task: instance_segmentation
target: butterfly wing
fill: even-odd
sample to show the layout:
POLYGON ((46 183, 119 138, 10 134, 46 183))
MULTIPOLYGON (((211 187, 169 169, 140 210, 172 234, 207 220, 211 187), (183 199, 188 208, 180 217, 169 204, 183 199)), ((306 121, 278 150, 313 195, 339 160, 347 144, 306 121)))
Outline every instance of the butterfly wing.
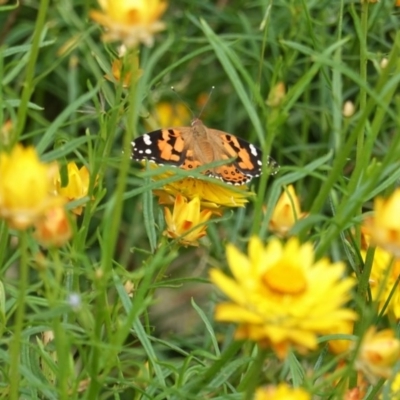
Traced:
POLYGON ((132 143, 132 158, 137 161, 149 160, 158 164, 164 164, 180 166, 185 162, 187 150, 183 136, 183 132, 189 128, 183 127, 175 127, 173 128, 160 129, 145 134, 135 139, 132 143))
MULTIPOLYGON (((262 153, 260 149, 240 138, 225 132, 213 129, 206 128, 209 135, 210 142, 218 145, 217 146, 219 156, 214 161, 234 159, 232 162, 228 162, 224 165, 205 171, 204 174, 220 179, 227 183, 237 185, 242 185, 248 183, 252 178, 260 176, 264 168, 272 168, 272 173, 276 173, 279 168, 278 164, 270 157, 268 157, 267 165, 263 168, 262 159, 262 153)), ((203 165, 200 154, 193 152, 193 131, 192 127, 174 127, 172 128, 160 129, 145 134, 135 139, 132 143, 132 158, 138 161, 148 160, 163 165, 173 165, 186 170, 191 170, 203 165)))

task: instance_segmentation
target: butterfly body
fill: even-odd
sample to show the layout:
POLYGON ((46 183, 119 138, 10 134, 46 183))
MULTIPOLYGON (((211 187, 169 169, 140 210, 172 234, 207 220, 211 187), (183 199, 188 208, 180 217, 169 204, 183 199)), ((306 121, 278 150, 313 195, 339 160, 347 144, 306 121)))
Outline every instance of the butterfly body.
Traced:
MULTIPOLYGON (((140 136, 131 143, 133 147, 132 158, 138 161, 148 160, 160 164, 173 165, 186 170, 191 170, 214 162, 226 160, 226 164, 208 169, 203 174, 220 179, 229 184, 240 185, 247 183, 254 177, 260 176, 262 172, 262 153, 258 148, 242 139, 228 133, 214 129, 207 128, 200 119, 194 119, 190 127, 176 127, 157 130, 140 136)), ((278 167, 273 159, 269 158, 266 166, 278 167)))

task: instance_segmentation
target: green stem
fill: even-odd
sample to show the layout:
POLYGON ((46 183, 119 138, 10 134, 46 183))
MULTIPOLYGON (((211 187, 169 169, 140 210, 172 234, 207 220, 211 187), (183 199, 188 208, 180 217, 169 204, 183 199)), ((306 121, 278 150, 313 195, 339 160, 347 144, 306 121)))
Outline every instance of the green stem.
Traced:
POLYGON ((22 345, 22 335, 25 312, 25 305, 26 293, 28 285, 29 273, 28 254, 27 235, 24 231, 19 235, 21 255, 20 261, 19 286, 19 290, 16 303, 16 311, 14 331, 13 337, 10 346, 10 385, 9 400, 19 400, 19 395, 20 371, 19 372, 20 362, 20 357, 22 345))
POLYGON ((9 241, 8 230, 7 224, 3 221, 0 220, 0 272, 6 255, 6 250, 8 246, 9 241))
MULTIPOLYGON (((62 326, 61 320, 62 316, 56 315, 53 319, 52 323, 55 341, 58 365, 57 378, 57 388, 60 400, 68 400, 68 389, 69 363, 67 362, 69 355, 69 346, 68 346, 66 334, 62 326)), ((53 287, 48 287, 49 299, 49 303, 50 307, 55 308, 61 299, 63 301, 64 292, 60 293, 59 288, 63 287, 64 269, 60 257, 58 249, 53 249, 51 253, 54 264, 55 281, 53 287)))
POLYGON ((29 61, 27 65, 25 80, 23 86, 23 90, 16 120, 17 122, 15 131, 15 135, 12 139, 12 144, 17 143, 24 129, 27 117, 28 109, 28 104, 35 84, 33 83, 36 64, 39 51, 41 38, 46 19, 46 15, 49 3, 49 0, 41 0, 38 10, 39 10, 34 33, 29 61))
MULTIPOLYGON (((367 54, 367 45, 368 23, 368 1, 364 1, 361 5, 361 31, 359 32, 360 52, 360 77, 363 82, 367 82, 367 63, 368 59, 367 54)), ((364 144, 365 128, 359 131, 357 140, 356 157, 356 164, 361 162, 365 156, 364 151, 364 144)), ((361 110, 365 109, 367 102, 367 93, 364 86, 360 86, 359 99, 360 108, 361 110)))
POLYGON ((242 380, 238 388, 238 391, 245 391, 244 399, 249 400, 253 399, 255 389, 259 381, 263 365, 266 357, 267 351, 261 348, 258 348, 257 355, 255 359, 248 370, 242 380))
MULTIPOLYGON (((107 308, 107 295, 106 286, 112 272, 113 259, 120 230, 125 190, 130 163, 131 142, 134 135, 134 126, 136 126, 137 111, 136 106, 136 97, 137 93, 136 86, 133 82, 129 93, 129 106, 127 127, 123 139, 123 155, 121 158, 120 166, 115 193, 109 204, 110 206, 103 226, 104 238, 104 243, 102 255, 101 276, 96 282, 96 323, 94 331, 94 339, 96 343, 92 350, 91 361, 91 382, 88 391, 88 398, 98 398, 101 387, 99 380, 99 372, 103 367, 100 363, 101 350, 97 343, 101 343, 104 321, 106 326, 106 331, 111 337, 111 323, 109 313, 105 312, 107 308)), ((137 75, 137 67, 133 63, 131 72, 133 77, 137 75)), ((133 48, 131 52, 136 52, 133 48)), ((129 57, 128 53, 125 57, 129 57)))
MULTIPOLYGON (((367 83, 367 64, 368 60, 367 51, 368 19, 368 8, 369 4, 367 0, 361 3, 361 29, 359 33, 360 53, 360 60, 359 71, 361 80, 367 83)), ((357 140, 356 151, 356 167, 365 160, 364 137, 365 139, 365 125, 359 132, 357 140)), ((360 110, 366 109, 367 101, 367 93, 364 86, 360 86, 359 99, 360 110)), ((359 248, 361 244, 361 233, 359 225, 355 226, 356 232, 355 238, 359 248)), ((362 206, 356 211, 358 215, 362 215, 362 206)))

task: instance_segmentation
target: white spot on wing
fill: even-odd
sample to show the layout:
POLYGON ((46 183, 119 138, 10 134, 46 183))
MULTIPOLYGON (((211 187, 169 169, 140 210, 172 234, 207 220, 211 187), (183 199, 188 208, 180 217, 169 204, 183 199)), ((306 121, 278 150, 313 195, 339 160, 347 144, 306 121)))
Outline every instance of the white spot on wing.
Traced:
POLYGON ((256 147, 252 144, 250 144, 250 150, 252 155, 257 156, 258 154, 256 147))
POLYGON ((152 153, 151 149, 146 149, 145 152, 147 154, 151 154, 152 153))
POLYGON ((262 166, 262 161, 261 160, 257 160, 258 165, 261 166, 262 166))
POLYGON ((150 135, 146 134, 143 135, 143 140, 146 145, 149 146, 152 144, 151 138, 150 135))

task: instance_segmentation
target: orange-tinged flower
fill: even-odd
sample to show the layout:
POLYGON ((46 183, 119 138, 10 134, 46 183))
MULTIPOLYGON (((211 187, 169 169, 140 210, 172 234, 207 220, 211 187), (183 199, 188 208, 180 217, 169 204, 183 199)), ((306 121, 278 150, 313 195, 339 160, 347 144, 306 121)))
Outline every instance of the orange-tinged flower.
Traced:
POLYGON ((34 236, 41 245, 48 248, 51 247, 60 247, 66 243, 71 237, 72 233, 70 224, 64 207, 59 206, 47 210, 42 218, 36 222, 34 236))
MULTIPOLYGON (((124 67, 123 58, 118 58, 113 60, 111 67, 112 76, 106 75, 105 74, 105 78, 111 81, 122 82, 122 86, 127 89, 130 85, 132 80, 132 71, 130 67, 124 67)), ((137 66, 135 66, 136 77, 135 82, 143 74, 143 70, 139 69, 139 60, 138 56, 128 57, 128 63, 133 63, 137 66)))
POLYGON ((269 386, 261 387, 256 390, 254 400, 311 400, 311 395, 301 388, 290 388, 286 383, 281 383, 276 386, 269 386))
POLYGON ((167 228, 164 234, 169 237, 177 240, 181 244, 185 246, 191 245, 196 247, 198 244, 197 240, 206 235, 206 230, 207 226, 205 224, 210 218, 212 214, 210 210, 204 210, 200 211, 200 199, 197 197, 188 202, 182 195, 178 194, 176 197, 172 214, 169 208, 165 207, 165 217, 167 228))
POLYGON ((378 198, 375 199, 374 204, 375 215, 365 221, 365 225, 371 237, 371 243, 380 246, 393 254, 397 257, 400 257, 400 219, 396 217, 400 214, 400 187, 394 191, 394 192, 388 199, 378 198))
POLYGON ((400 341, 396 338, 395 338, 393 330, 387 329, 377 332, 375 327, 369 328, 364 337, 361 344, 356 362, 356 367, 368 376, 370 380, 374 381, 377 378, 388 378, 392 375, 394 364, 399 360, 400 352, 400 341))
POLYGON ((0 144, 7 146, 10 142, 12 131, 14 127, 12 120, 7 120, 0 128, 0 144))
POLYGON ((280 358, 285 358, 290 345, 302 353, 316 348, 318 335, 335 333, 337 327, 356 319, 356 314, 343 306, 351 298, 350 291, 355 279, 343 277, 345 266, 341 263, 331 264, 326 258, 315 262, 313 248, 310 243, 301 245, 296 238, 292 238, 284 245, 274 237, 265 248, 259 238, 253 236, 249 243, 249 256, 242 254, 232 245, 227 245, 227 260, 233 275, 233 279, 226 276, 217 269, 210 270, 210 279, 233 301, 216 305, 215 320, 237 323, 236 338, 253 340, 272 348, 280 358))
POLYGON ((53 179, 58 170, 56 164, 47 164, 40 162, 37 153, 33 147, 29 147, 25 148, 18 144, 13 149, 10 154, 4 152, 0 154, 0 218, 5 219, 12 228, 23 230, 35 223, 47 210, 55 206, 63 204, 64 200, 62 198, 51 193, 53 187, 52 184, 53 179))
MULTIPOLYGON (((343 396, 339 399, 346 400, 360 400, 364 399, 370 385, 365 376, 361 371, 357 371, 356 378, 356 382, 353 381, 354 376, 348 374, 349 366, 346 360, 342 358, 339 362, 333 374, 334 378, 334 387, 340 386, 341 388, 346 387, 352 387, 347 389, 343 396), (353 384, 356 383, 356 386, 353 384)), ((351 364, 351 370, 353 367, 351 364)))
MULTIPOLYGON (((55 180, 56 192, 70 201, 78 200, 88 195, 89 184, 90 180, 90 175, 89 171, 86 166, 82 166, 79 170, 75 162, 69 162, 67 167, 68 177, 68 182, 67 186, 61 187, 61 175, 57 176, 55 180)), ((83 206, 79 206, 72 210, 76 214, 81 216, 83 206)))
POLYGON ((273 232, 279 236, 283 237, 287 235, 290 230, 299 219, 305 218, 308 214, 302 212, 300 207, 300 203, 294 188, 291 184, 286 190, 284 190, 276 205, 269 223, 269 229, 273 232))
POLYGON ((158 20, 165 11, 167 7, 167 2, 163 0, 98 0, 99 4, 102 9, 102 12, 94 10, 90 11, 90 17, 98 23, 102 25, 107 29, 103 36, 103 40, 108 42, 113 41, 122 41, 128 48, 135 46, 140 42, 148 46, 152 46, 154 41, 154 34, 164 29, 166 24, 158 20))

